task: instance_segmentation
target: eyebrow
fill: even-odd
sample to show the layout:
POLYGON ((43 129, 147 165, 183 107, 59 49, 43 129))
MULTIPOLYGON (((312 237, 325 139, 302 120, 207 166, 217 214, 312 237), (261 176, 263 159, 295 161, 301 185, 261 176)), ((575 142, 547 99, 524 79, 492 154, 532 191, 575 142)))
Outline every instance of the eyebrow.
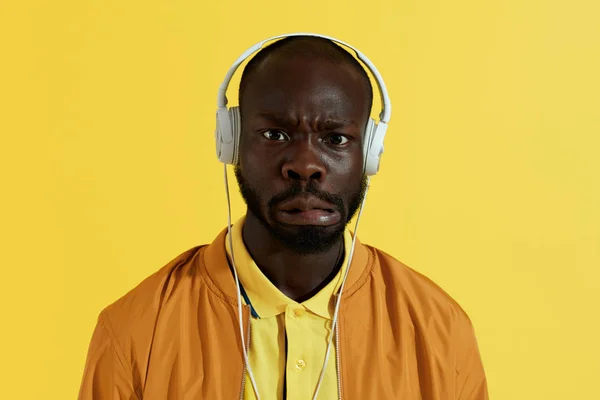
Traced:
MULTIPOLYGON (((300 122, 296 119, 291 119, 286 116, 265 112, 258 114, 258 117, 268 120, 278 125, 284 126, 287 125, 292 125, 297 126, 300 122)), ((332 130, 336 129, 350 125, 356 125, 356 122, 351 120, 334 118, 329 118, 318 122, 318 125, 324 129, 328 130, 332 130)))

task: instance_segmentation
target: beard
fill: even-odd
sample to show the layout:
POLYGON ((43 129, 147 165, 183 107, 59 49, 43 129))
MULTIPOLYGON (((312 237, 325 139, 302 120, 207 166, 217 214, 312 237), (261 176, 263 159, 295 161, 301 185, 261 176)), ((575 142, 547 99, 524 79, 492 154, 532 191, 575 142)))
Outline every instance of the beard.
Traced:
POLYGON ((275 195, 266 201, 262 193, 251 187, 249 183, 244 177, 238 164, 234 169, 240 192, 249 210, 276 240, 283 244, 288 249, 300 255, 323 253, 333 247, 343 236, 346 226, 354 216, 363 200, 367 187, 367 177, 363 175, 359 184, 340 194, 332 194, 319 190, 314 181, 309 181, 309 185, 303 186, 297 181, 288 189, 275 195), (309 194, 321 200, 332 204, 342 217, 341 222, 333 227, 313 226, 309 225, 294 227, 293 233, 278 224, 269 223, 274 220, 277 205, 300 194, 309 194), (265 203, 268 217, 262 208, 265 203), (344 197, 348 199, 348 206, 345 205, 344 197))

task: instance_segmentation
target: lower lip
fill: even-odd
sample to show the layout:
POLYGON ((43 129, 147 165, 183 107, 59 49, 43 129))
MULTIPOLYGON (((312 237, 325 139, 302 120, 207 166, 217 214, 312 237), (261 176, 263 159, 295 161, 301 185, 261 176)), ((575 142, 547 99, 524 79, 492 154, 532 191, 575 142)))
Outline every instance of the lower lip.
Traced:
POLYGON ((293 212, 283 211, 278 212, 277 215, 279 222, 289 225, 306 226, 306 225, 321 226, 330 226, 339 223, 341 218, 340 214, 336 211, 331 212, 324 210, 315 209, 313 210, 293 212))

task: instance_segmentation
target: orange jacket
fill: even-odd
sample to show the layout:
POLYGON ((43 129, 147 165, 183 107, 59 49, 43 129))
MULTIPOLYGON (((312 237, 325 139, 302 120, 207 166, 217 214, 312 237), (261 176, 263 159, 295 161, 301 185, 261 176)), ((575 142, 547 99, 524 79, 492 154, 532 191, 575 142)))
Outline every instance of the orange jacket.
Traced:
MULTIPOLYGON (((101 312, 90 345, 79 395, 79 400, 90 400, 241 399, 245 372, 238 326, 236 290, 226 256, 223 230, 211 245, 196 247, 182 254, 101 312)), ((358 240, 341 304, 336 358, 341 396, 344 400, 385 399, 422 400, 488 400, 487 384, 471 322, 459 305, 428 279, 375 248, 363 245, 358 240)), ((248 308, 244 306, 244 325, 249 339, 248 308)))

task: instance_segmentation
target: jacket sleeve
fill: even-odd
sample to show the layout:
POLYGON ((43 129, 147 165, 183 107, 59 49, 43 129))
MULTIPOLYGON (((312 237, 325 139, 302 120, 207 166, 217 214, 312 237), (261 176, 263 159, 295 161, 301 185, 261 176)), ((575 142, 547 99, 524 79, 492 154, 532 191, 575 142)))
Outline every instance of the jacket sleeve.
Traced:
POLYGON ((473 326, 469 318, 464 314, 464 320, 460 322, 458 331, 456 348, 459 350, 456 357, 456 400, 489 400, 487 382, 473 326))
POLYGON ((134 388, 131 369, 126 362, 124 356, 109 329, 110 325, 106 322, 107 317, 103 311, 98 318, 97 324, 93 333, 86 360, 81 387, 79 393, 78 400, 142 400, 136 394, 134 388))

